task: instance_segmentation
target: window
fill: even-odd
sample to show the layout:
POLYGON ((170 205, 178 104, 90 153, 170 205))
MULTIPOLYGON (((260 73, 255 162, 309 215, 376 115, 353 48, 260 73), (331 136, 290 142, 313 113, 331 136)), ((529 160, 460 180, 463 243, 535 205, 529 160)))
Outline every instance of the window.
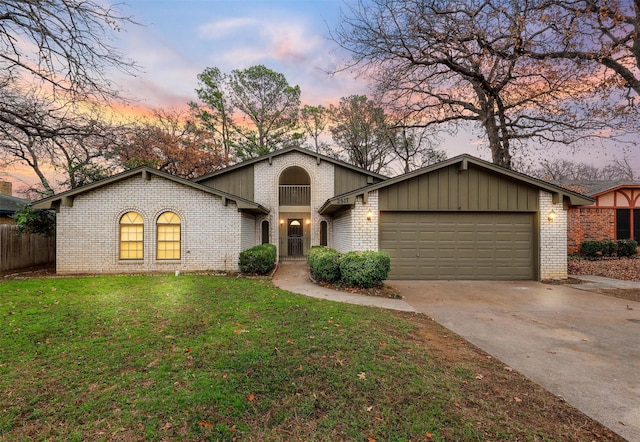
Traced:
POLYGON ((616 239, 633 239, 640 242, 640 209, 616 209, 616 239))
POLYGON ((631 239, 631 209, 616 209, 616 239, 631 239))
POLYGON ((323 246, 327 246, 328 242, 327 241, 327 222, 323 220, 320 224, 320 245, 323 246))
POLYGON ((179 216, 172 212, 164 212, 159 217, 157 221, 157 259, 181 259, 181 222, 179 216))
POLYGON ((270 243, 269 230, 269 223, 267 220, 263 220, 261 224, 261 240, 262 244, 268 244, 270 243))
POLYGON ((143 259, 143 245, 144 223, 142 216, 135 212, 127 212, 120 218, 120 259, 143 259))

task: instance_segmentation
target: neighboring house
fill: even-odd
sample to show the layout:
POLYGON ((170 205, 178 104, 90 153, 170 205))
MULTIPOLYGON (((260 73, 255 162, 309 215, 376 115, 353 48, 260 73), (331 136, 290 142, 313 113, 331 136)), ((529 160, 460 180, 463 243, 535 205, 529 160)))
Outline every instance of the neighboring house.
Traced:
POLYGON ((22 208, 30 203, 30 200, 15 197, 6 194, 0 193, 0 224, 15 224, 13 217, 16 211, 22 208))
POLYGON ((581 243, 586 240, 625 239, 634 239, 640 243, 640 182, 567 182, 559 185, 588 196, 595 200, 595 204, 586 206, 576 206, 569 209, 568 229, 567 236, 569 253, 578 253, 581 243))
POLYGON ((293 147, 274 152, 189 181, 143 167, 36 202, 35 208, 51 208, 57 210, 57 269, 58 273, 222 270, 237 271, 239 252, 260 243, 271 243, 277 246, 280 259, 303 257, 312 245, 326 245, 342 252, 353 250, 382 250, 391 256, 391 279, 534 279, 567 278, 567 206, 590 204, 591 200, 577 193, 494 165, 465 154, 392 179, 301 148, 293 147))

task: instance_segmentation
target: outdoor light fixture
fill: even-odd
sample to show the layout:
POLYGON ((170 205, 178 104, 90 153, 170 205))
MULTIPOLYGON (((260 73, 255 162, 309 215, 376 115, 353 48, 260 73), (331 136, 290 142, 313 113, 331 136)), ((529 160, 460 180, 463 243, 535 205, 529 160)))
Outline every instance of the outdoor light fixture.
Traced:
POLYGON ((311 222, 310 219, 307 219, 306 222, 307 225, 310 225, 311 222))
POLYGON ((369 221, 371 221, 373 214, 371 210, 368 210, 368 211, 366 215, 366 219, 369 221))
POLYGON ((554 210, 551 210, 548 214, 548 220, 549 222, 553 222, 556 219, 557 215, 554 210))
POLYGON ((284 220, 282 219, 280 219, 280 225, 284 225, 284 220))

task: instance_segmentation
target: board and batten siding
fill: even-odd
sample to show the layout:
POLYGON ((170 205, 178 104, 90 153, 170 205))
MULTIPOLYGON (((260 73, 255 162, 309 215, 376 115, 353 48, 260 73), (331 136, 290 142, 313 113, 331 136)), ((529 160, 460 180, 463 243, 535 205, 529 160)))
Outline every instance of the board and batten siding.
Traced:
POLYGON ((334 183, 333 195, 340 195, 366 186, 369 184, 377 183, 381 181, 381 179, 351 169, 336 165, 334 173, 335 178, 334 183))
POLYGON ((467 170, 460 170, 458 165, 454 165, 425 174, 420 175, 380 189, 379 194, 379 207, 381 211, 473 211, 538 212, 538 189, 525 183, 520 183, 503 176, 481 169, 470 164, 467 170))
POLYGON ((251 201, 254 201, 254 165, 252 164, 222 174, 213 176, 198 183, 251 201))

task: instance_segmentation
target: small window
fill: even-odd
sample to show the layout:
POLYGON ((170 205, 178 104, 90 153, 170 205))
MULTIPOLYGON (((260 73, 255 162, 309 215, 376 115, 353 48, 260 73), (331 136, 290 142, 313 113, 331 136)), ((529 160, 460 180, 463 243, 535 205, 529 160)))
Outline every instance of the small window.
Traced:
POLYGON ((269 223, 267 220, 263 220, 261 224, 261 240, 262 244, 269 244, 270 242, 269 229, 269 223))
POLYGON ((632 210, 633 216, 633 239, 639 242, 640 242, 640 209, 637 208, 632 210))
POLYGON ((120 259, 143 259, 143 252, 144 222, 142 216, 135 212, 127 212, 120 218, 120 259))
POLYGON ((178 215, 172 212, 165 212, 157 219, 157 259, 166 260, 177 259, 181 259, 181 221, 178 215))
POLYGON ((320 224, 320 245, 322 246, 326 246, 328 245, 327 238, 327 222, 323 220, 320 224))

